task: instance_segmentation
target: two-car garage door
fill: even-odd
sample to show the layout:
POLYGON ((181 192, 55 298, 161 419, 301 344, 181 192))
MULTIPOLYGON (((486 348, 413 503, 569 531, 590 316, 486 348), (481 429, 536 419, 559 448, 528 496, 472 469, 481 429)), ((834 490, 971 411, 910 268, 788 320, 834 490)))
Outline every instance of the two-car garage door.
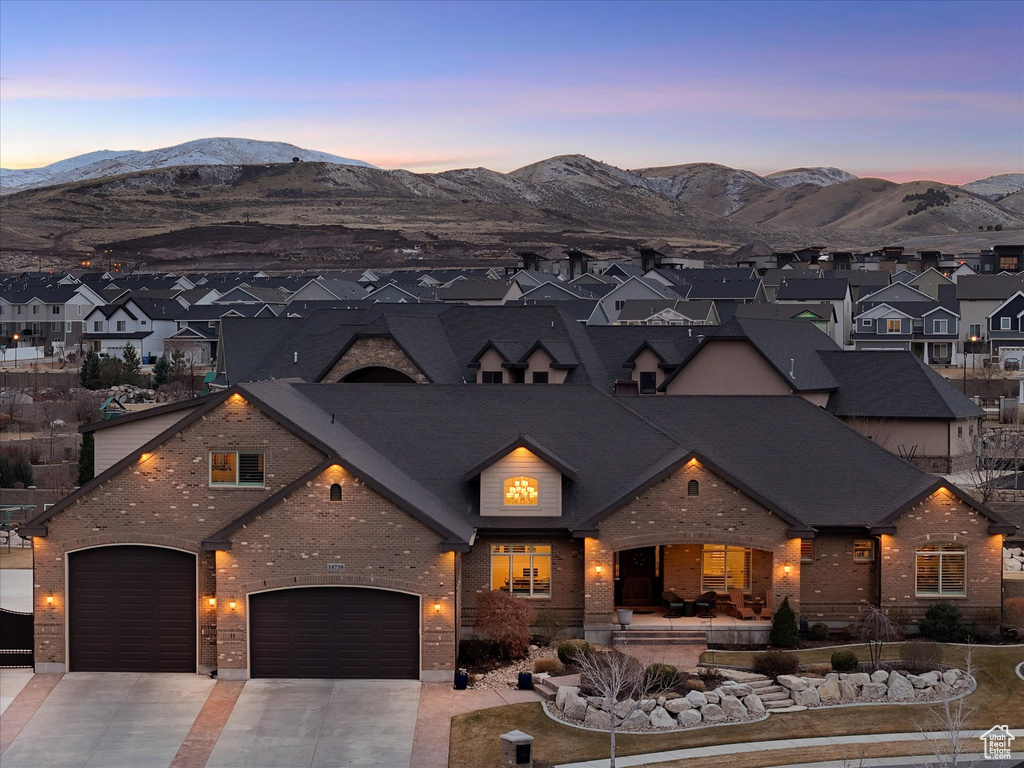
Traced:
POLYGON ((341 587, 312 587, 288 589, 255 594, 250 597, 250 645, 252 677, 368 679, 375 678, 419 678, 419 599, 416 595, 372 589, 341 587))
MULTIPOLYGON (((128 545, 97 547, 68 554, 69 670, 74 671, 166 672, 196 672, 196 555, 162 547, 128 545)), ((249 601, 250 674, 254 677, 359 679, 419 677, 419 597, 405 593, 350 587, 311 587, 252 594, 249 601)))

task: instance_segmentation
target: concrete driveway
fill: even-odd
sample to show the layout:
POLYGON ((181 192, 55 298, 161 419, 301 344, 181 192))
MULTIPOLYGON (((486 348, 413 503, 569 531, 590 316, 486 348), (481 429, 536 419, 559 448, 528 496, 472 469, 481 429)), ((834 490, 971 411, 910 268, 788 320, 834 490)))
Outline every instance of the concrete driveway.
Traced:
POLYGON ((207 768, 333 768, 337 766, 358 766, 362 768, 409 768, 419 700, 420 682, 411 681, 252 680, 247 682, 224 728, 207 764, 207 768))
POLYGON ((70 673, 62 678, 2 757, 2 768, 168 768, 212 689, 215 681, 196 675, 143 675, 131 673, 70 673))

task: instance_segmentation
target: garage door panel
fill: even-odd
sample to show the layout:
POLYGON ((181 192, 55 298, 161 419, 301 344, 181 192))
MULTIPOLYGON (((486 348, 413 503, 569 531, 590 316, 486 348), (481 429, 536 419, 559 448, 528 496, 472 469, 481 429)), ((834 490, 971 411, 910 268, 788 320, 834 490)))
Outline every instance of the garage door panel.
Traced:
POLYGON ((138 546, 112 546, 74 552, 69 555, 69 661, 71 671, 194 672, 196 659, 196 560, 192 554, 162 548, 138 546))
POLYGON ((419 600, 416 596, 381 590, 338 587, 316 587, 283 590, 253 595, 250 599, 250 627, 251 669, 253 677, 292 677, 358 679, 381 678, 419 678, 419 600))

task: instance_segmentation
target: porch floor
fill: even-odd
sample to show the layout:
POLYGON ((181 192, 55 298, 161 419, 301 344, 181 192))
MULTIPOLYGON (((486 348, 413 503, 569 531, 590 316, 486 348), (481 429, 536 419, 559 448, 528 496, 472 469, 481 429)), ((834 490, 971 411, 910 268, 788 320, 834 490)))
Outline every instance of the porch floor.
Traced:
POLYGON ((757 619, 753 620, 744 620, 721 613, 712 619, 707 619, 696 617, 664 618, 665 609, 661 607, 633 607, 632 623, 626 626, 626 631, 659 630, 693 630, 746 629, 750 630, 770 628, 771 622, 757 619), (653 613, 636 613, 642 610, 649 610, 653 613))

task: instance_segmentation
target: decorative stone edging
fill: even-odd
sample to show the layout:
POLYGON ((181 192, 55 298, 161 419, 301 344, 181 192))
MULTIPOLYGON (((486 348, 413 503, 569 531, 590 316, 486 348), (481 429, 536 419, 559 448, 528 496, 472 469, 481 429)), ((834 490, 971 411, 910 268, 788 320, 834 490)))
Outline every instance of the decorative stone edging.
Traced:
POLYGON ((1018 677, 1024 680, 1024 661, 1017 665, 1016 670, 1015 670, 1018 677))
MULTIPOLYGON (((954 670, 959 678, 951 688, 953 695, 938 698, 897 700, 893 699, 861 701, 841 701, 834 703, 814 703, 799 706, 789 711, 806 711, 810 709, 830 709, 872 706, 911 705, 926 705, 959 700, 973 693, 977 688, 977 679, 962 670, 947 666, 944 671, 954 670), (968 680, 966 688, 953 687, 961 685, 968 680)), ((764 721, 774 710, 764 708, 761 713, 754 717, 728 717, 712 722, 699 721, 693 724, 662 728, 649 726, 642 730, 632 730, 622 724, 616 728, 618 732, 633 735, 641 735, 671 733, 725 725, 741 725, 764 721)), ((553 720, 564 725, 582 730, 607 733, 609 729, 587 725, 576 720, 566 719, 557 702, 543 702, 542 707, 546 715, 553 720)), ((805 678, 798 676, 780 676, 779 680, 784 677, 805 681, 805 690, 813 690, 817 699, 817 689, 831 680, 840 681, 837 673, 831 673, 827 678, 814 678, 815 684, 806 683, 805 678)), ((731 688, 744 688, 743 683, 721 686, 711 693, 717 693, 719 697, 731 695, 727 691, 731 688)), ((843 682, 853 686, 854 690, 862 688, 863 684, 853 684, 844 674, 843 682)), ((1024 679, 1024 661, 1016 669, 1017 674, 1024 679)), ((695 704, 682 711, 702 711, 695 704)), ((668 716, 673 716, 658 704, 647 711, 660 708, 668 716)), ((578 689, 570 687, 572 692, 566 698, 570 695, 582 699, 576 692, 578 689)), ((900 675, 904 682, 912 685, 908 676, 900 675)), ((926 690, 913 686, 912 690, 916 692, 926 690)), ((757 704, 763 706, 755 691, 753 695, 758 699, 757 704)), ((886 687, 888 692, 887 683, 874 683, 886 687)), ((788 686, 782 685, 785 690, 793 692, 788 686)), ((781 710, 777 714, 785 714, 787 710, 781 710)), ((588 714, 591 707, 585 704, 588 714)), ((942 671, 938 671, 940 683, 942 671)), ((688 695, 677 698, 686 699, 688 695)), ((663 701, 661 697, 654 701, 663 701)), ((746 702, 746 696, 741 701, 746 702)), ((603 716, 608 713, 602 711, 603 716)))

